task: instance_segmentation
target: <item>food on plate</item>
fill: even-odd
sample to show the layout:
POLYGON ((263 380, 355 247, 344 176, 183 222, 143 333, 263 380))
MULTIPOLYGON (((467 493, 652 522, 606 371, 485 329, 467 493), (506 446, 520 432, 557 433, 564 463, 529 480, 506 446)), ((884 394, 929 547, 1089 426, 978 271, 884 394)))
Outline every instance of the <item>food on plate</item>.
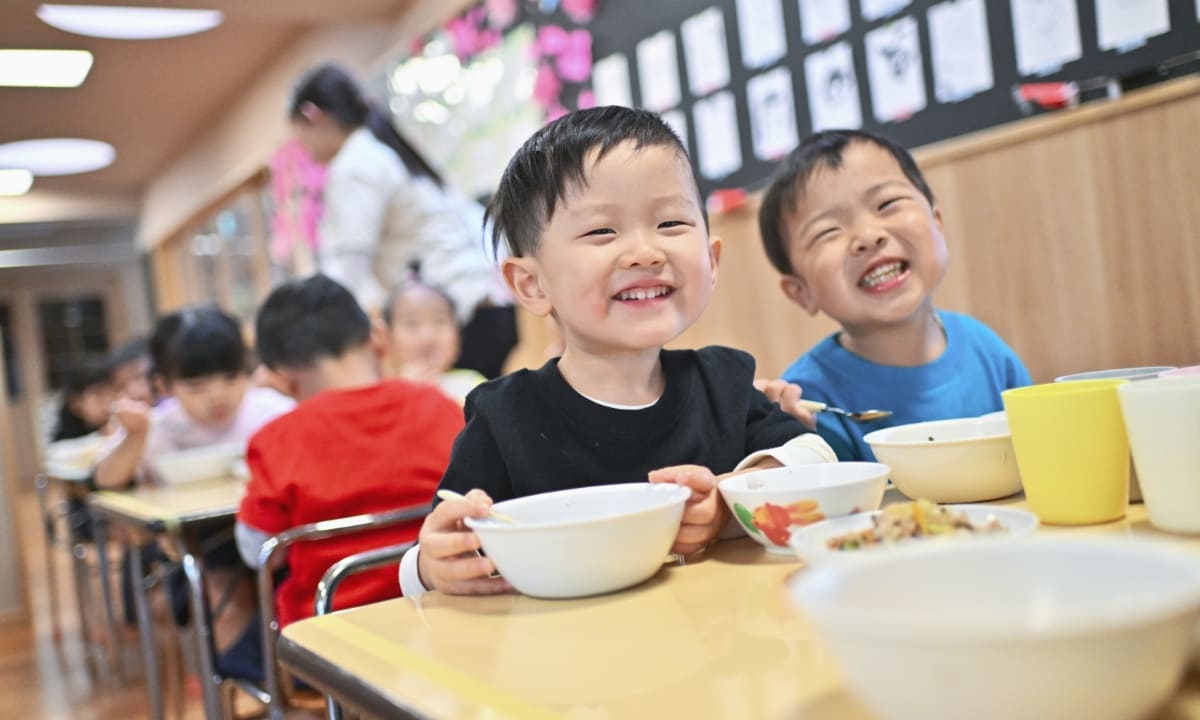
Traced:
POLYGON ((965 513, 925 500, 917 500, 911 502, 889 505, 872 517, 873 527, 842 534, 828 539, 825 545, 831 550, 846 551, 911 539, 952 535, 1005 533, 1007 529, 992 515, 984 523, 972 523, 965 513))

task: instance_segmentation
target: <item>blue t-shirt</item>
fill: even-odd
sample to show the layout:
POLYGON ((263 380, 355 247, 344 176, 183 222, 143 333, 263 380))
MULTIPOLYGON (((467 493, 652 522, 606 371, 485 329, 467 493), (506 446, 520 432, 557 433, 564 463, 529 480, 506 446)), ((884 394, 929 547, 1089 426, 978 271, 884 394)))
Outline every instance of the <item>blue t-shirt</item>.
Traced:
POLYGON ((913 367, 880 365, 852 353, 839 345, 836 334, 828 336, 784 371, 783 379, 801 386, 804 399, 818 400, 853 412, 872 409, 891 410, 891 417, 859 424, 832 413, 817 413, 817 432, 829 443, 842 461, 858 460, 875 461, 875 456, 862 437, 873 430, 916 422, 976 416, 1003 409, 1001 391, 1031 384, 1030 375, 1018 357, 991 329, 971 316, 938 310, 946 334, 946 348, 941 357, 925 365, 913 367))

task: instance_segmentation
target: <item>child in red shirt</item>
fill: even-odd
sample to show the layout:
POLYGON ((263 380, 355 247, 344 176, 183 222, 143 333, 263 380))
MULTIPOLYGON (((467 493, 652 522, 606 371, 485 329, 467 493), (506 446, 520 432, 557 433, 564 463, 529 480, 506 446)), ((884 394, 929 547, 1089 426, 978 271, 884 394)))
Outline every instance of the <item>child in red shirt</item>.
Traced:
MULTIPOLYGON (((299 403, 293 411, 267 424, 251 438, 246 459, 252 476, 238 512, 237 535, 242 558, 253 568, 264 540, 296 525, 429 503, 448 462, 452 444, 464 422, 461 409, 434 387, 397 380, 381 382, 382 337, 348 291, 329 278, 319 275, 278 287, 264 302, 257 317, 257 351, 262 362, 275 376, 274 386, 286 389, 299 403)), ((362 550, 415 540, 421 521, 410 524, 292 546, 286 557, 287 576, 276 589, 276 604, 280 627, 312 615, 316 584, 335 561, 362 550)), ((346 580, 338 590, 337 607, 357 606, 400 594, 394 567, 361 573, 346 580)))

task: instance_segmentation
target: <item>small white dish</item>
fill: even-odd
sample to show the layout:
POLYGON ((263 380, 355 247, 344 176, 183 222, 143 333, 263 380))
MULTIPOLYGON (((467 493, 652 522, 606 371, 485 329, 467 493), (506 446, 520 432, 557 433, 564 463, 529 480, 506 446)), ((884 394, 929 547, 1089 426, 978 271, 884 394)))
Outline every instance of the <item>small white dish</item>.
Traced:
POLYGON ((831 550, 827 544, 830 539, 847 534, 870 529, 882 510, 829 519, 793 532, 789 544, 794 553, 808 565, 813 566, 825 563, 842 561, 918 547, 933 546, 959 542, 981 542, 1011 539, 1030 535, 1039 527, 1039 519, 1032 513, 1016 509, 982 505, 946 505, 948 509, 966 516, 972 525, 984 526, 994 517, 1006 531, 1002 533, 961 534, 932 538, 917 538, 870 546, 853 550, 831 550))

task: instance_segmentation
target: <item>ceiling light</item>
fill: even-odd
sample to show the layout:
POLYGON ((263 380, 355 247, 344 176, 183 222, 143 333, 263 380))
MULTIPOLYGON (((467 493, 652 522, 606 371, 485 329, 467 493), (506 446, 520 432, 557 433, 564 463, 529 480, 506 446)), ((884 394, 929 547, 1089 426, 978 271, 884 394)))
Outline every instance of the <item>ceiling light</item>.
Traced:
POLYGON ((86 77, 92 65, 93 59, 91 52, 80 50, 42 50, 0 49, 0 86, 19 87, 78 87, 86 77))
POLYGON ((48 176, 84 173, 100 169, 112 164, 115 158, 115 149, 107 143, 95 140, 72 138, 53 138, 13 142, 0 145, 0 167, 22 168, 37 176, 48 176))
POLYGON ((22 169, 0 169, 0 197, 24 195, 30 188, 33 181, 33 175, 28 170, 22 169))
POLYGON ((220 25, 224 17, 220 11, 214 10, 86 5, 42 4, 37 11, 37 16, 46 23, 58 29, 77 34, 96 37, 118 39, 155 39, 182 36, 202 32, 220 25))

